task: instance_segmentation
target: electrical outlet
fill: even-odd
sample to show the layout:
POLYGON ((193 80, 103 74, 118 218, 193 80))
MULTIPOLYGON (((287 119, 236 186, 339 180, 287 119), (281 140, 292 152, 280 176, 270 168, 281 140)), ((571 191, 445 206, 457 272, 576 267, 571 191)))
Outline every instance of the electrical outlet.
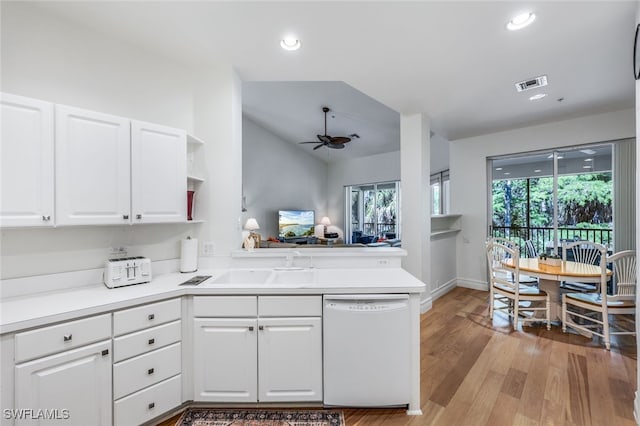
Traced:
POLYGON ((127 248, 123 246, 119 246, 121 247, 111 247, 108 249, 108 253, 109 257, 115 258, 122 257, 126 257, 127 255, 127 248))
POLYGON ((388 265, 389 262, 388 259, 378 259, 378 264, 381 265, 388 265))
POLYGON ((213 256, 215 251, 215 243, 213 242, 203 242, 202 247, 202 255, 205 256, 213 256))

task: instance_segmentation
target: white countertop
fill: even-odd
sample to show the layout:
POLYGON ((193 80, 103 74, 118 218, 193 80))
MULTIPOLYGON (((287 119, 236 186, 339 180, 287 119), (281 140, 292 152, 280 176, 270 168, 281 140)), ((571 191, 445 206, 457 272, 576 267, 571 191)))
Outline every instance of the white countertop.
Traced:
POLYGON ((230 271, 224 269, 200 270, 194 273, 183 274, 176 272, 157 276, 149 283, 111 289, 101 284, 4 299, 0 304, 0 334, 8 333, 61 321, 102 313, 160 300, 187 295, 214 295, 243 294, 252 295, 275 294, 358 294, 381 293, 420 293, 425 290, 425 284, 401 268, 328 268, 306 269, 314 278, 302 284, 293 282, 269 282, 257 284, 251 284, 239 282, 229 283, 214 283, 214 279, 230 271), (196 275, 211 275, 212 278, 197 286, 178 286, 183 282, 196 275))

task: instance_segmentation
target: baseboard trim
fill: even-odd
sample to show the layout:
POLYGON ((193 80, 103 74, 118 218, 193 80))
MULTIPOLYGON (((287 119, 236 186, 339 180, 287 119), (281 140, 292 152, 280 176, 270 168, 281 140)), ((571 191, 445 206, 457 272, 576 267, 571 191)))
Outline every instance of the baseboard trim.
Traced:
POLYGON ((457 286, 467 288, 483 291, 489 291, 488 282, 482 281, 472 279, 458 278, 457 281, 457 286))
POLYGON ((420 313, 422 314, 428 311, 432 308, 432 304, 433 300, 432 297, 427 297, 429 298, 420 301, 420 313))
POLYGON ((457 283, 457 279, 453 279, 447 282, 431 292, 431 296, 432 300, 436 300, 449 292, 455 288, 457 283))

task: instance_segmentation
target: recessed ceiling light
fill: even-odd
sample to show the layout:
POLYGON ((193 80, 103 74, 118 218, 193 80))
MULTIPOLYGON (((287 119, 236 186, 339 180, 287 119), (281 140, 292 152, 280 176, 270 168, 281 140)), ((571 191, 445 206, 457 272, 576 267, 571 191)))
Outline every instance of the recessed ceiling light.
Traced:
POLYGON ((530 101, 533 101, 541 99, 547 96, 545 93, 539 93, 530 97, 529 98, 530 101))
POLYGON ((510 175, 510 172, 505 172, 504 175, 510 175))
POLYGON ((292 36, 288 37, 286 37, 280 41, 280 45, 283 49, 291 51, 296 50, 298 50, 301 46, 301 41, 296 38, 292 36))
POLYGON ((579 151, 585 154, 590 155, 596 154, 596 151, 592 149, 583 149, 585 150, 581 150, 579 151))
POLYGON ((503 168, 502 167, 498 167, 494 170, 499 171, 503 170, 503 168))
POLYGON ((583 169, 590 169, 593 167, 589 165, 585 165, 584 167, 583 165, 583 169))
POLYGON ((541 169, 535 169, 534 172, 536 173, 540 173, 541 171, 541 169))
POLYGON ((524 28, 532 23, 535 19, 535 14, 531 12, 527 12, 518 15, 512 18, 507 24, 507 29, 514 31, 524 28))
POLYGON ((592 162, 593 160, 593 158, 588 158, 583 160, 586 162, 592 162))

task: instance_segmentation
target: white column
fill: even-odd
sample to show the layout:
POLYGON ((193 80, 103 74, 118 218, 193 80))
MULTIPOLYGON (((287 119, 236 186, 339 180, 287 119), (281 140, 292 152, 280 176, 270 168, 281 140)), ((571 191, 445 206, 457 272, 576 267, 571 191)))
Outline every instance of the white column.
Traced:
POLYGON ((199 211, 197 215, 207 221, 202 225, 199 233, 200 244, 211 241, 214 245, 214 262, 227 262, 232 250, 241 247, 242 152, 242 121, 241 82, 230 64, 207 69, 200 74, 194 90, 194 135, 205 141, 204 151, 206 168, 205 175, 206 180, 202 185, 197 197, 196 207, 199 211))
POLYGON ((426 294, 421 297, 430 299, 430 234, 431 230, 430 215, 430 128, 430 120, 422 114, 401 114, 401 212, 402 246, 408 253, 402 264, 403 268, 427 284, 426 294))

